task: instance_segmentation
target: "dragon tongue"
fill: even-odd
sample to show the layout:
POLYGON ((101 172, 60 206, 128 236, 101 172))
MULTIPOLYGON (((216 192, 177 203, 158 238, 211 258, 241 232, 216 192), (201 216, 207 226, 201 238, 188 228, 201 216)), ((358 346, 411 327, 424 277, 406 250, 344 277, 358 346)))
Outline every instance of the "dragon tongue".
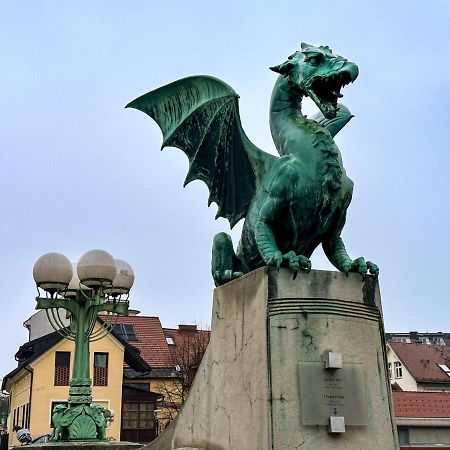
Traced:
POLYGON ((331 90, 331 94, 332 94, 337 97, 340 98, 344 97, 343 96, 338 90, 331 90))
POLYGON ((332 103, 321 100, 314 91, 315 90, 309 89, 308 94, 326 118, 333 118, 336 116, 338 108, 334 107, 332 103))

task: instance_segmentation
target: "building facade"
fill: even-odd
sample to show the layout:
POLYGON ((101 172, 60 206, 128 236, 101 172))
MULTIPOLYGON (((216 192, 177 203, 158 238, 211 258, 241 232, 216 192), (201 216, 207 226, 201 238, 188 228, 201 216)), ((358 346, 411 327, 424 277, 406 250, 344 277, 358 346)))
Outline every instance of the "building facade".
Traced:
MULTIPOLYGON (((20 347, 15 356, 18 363, 18 367, 3 378, 2 389, 9 393, 9 412, 7 427, 10 432, 15 425, 28 428, 34 438, 50 433, 52 410, 56 404, 66 404, 69 394, 69 383, 73 366, 74 343, 61 337, 57 331, 30 341, 20 347)), ((124 362, 138 370, 149 370, 149 367, 129 345, 112 333, 102 339, 91 343, 90 373, 92 381, 92 393, 93 403, 115 412, 114 420, 108 424, 107 437, 120 441, 122 405, 122 383, 124 362)), ((9 445, 18 445, 15 433, 9 433, 9 445)), ((100 327, 98 322, 96 329, 100 327)))
POLYGON ((450 345, 435 345, 434 342, 445 342, 445 333, 413 333, 387 333, 388 340, 387 347, 388 368, 393 394, 394 411, 401 449, 407 449, 412 448, 425 450, 432 449, 450 449, 450 345))
MULTIPOLYGON (((187 380, 191 383, 209 340, 209 331, 197 330, 196 325, 180 325, 178 329, 163 329, 158 317, 138 315, 136 311, 131 311, 131 316, 119 317, 112 331, 107 337, 91 343, 91 371, 93 403, 114 411, 115 415, 107 430, 107 437, 119 441, 150 442, 175 416, 187 394, 187 380), (179 396, 180 391, 185 395, 179 396)), ((18 366, 4 377, 2 386, 10 395, 8 431, 17 425, 29 428, 34 439, 51 431, 51 416, 54 406, 59 403, 66 403, 69 393, 69 383, 73 366, 74 343, 63 338, 56 332, 49 333, 50 325, 41 311, 29 318, 23 325, 29 330, 30 340, 19 348, 15 356, 18 366)), ((10 433, 9 445, 17 444, 14 433, 10 433)), ((102 327, 102 319, 100 315, 96 328, 102 327)))
POLYGON ((387 345, 387 352, 389 376, 393 389, 405 391, 450 391, 450 346, 444 345, 427 345, 420 343, 407 343, 390 341, 387 345))

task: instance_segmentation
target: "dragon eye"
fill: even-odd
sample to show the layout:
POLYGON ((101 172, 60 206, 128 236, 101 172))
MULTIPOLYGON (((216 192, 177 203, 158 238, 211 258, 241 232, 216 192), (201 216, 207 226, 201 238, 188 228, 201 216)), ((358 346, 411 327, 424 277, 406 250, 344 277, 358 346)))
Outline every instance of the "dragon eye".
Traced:
POLYGON ((317 53, 308 56, 304 59, 312 65, 314 66, 318 66, 322 63, 323 59, 323 55, 321 53, 317 53))

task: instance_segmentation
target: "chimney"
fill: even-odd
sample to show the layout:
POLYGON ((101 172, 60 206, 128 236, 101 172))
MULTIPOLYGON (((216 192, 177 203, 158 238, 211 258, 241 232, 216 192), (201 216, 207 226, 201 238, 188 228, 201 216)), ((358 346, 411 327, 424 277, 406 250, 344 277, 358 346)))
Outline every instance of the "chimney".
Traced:
POLYGON ((197 330, 197 325, 185 324, 179 324, 178 327, 180 331, 189 332, 196 332, 197 330))

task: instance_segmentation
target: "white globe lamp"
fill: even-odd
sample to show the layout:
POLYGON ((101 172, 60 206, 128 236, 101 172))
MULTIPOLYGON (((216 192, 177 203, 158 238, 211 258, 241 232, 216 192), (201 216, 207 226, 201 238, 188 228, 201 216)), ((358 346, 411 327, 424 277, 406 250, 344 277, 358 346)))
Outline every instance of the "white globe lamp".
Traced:
POLYGON ((100 286, 110 286, 115 278, 117 270, 114 258, 107 252, 103 250, 91 250, 83 255, 80 259, 77 266, 77 272, 80 282, 90 288, 96 289, 100 286))
POLYGON ((72 265, 68 258, 59 253, 48 253, 41 256, 34 265, 33 270, 33 277, 37 286, 52 294, 58 291, 64 290, 69 284, 73 275, 72 265))

